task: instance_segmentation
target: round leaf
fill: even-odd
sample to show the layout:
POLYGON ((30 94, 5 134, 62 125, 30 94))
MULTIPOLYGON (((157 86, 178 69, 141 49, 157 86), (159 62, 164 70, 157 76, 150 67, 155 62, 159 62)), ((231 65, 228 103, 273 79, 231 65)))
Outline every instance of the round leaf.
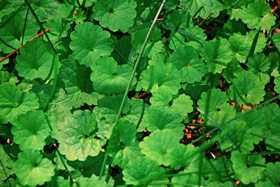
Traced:
POLYGON ((256 0, 248 5, 246 8, 243 8, 243 14, 241 17, 242 21, 247 24, 247 26, 251 29, 261 29, 270 30, 270 29, 275 23, 275 19, 277 18, 270 13, 271 9, 268 3, 265 4, 264 1, 260 0, 256 0))
POLYGON ((208 65, 208 71, 214 73, 221 73, 222 71, 227 65, 229 63, 232 61, 232 51, 230 47, 230 44, 227 39, 222 38, 218 39, 215 38, 215 39, 204 43, 204 45, 201 49, 201 55, 208 65))
MULTIPOLYGON (((125 92, 127 86, 129 82, 129 79, 131 75, 132 71, 131 67, 127 65, 123 65, 119 66, 115 60, 111 57, 105 57, 101 58, 93 65, 91 67, 93 71, 91 74, 91 79, 93 83, 93 87, 97 92, 105 94, 115 94, 125 92)), ((135 78, 133 84, 135 84, 135 78)))
POLYGON ((14 139, 15 143, 19 144, 20 149, 22 150, 31 149, 38 150, 42 150, 45 144, 46 144, 45 140, 50 134, 50 129, 48 125, 48 123, 44 114, 42 111, 30 111, 27 113, 22 115, 16 120, 12 122, 13 126, 12 131, 11 129, 13 136, 14 134, 14 139))
POLYGON ((75 160, 79 160, 84 161, 89 156, 97 156, 99 153, 102 145, 101 140, 97 139, 96 136, 97 127, 96 122, 95 115, 88 110, 78 110, 73 113, 73 116, 68 119, 65 123, 66 123, 64 127, 61 127, 61 129, 58 133, 58 141, 60 144, 59 149, 61 153, 65 155, 67 159, 72 161, 75 160))
POLYGON ((127 32, 129 27, 133 26, 134 22, 134 18, 136 17, 136 12, 135 7, 136 9, 137 3, 133 0, 117 0, 119 1, 111 0, 98 0, 100 1, 96 1, 95 6, 93 6, 93 16, 92 14, 93 19, 98 20, 101 26, 108 28, 114 32, 118 31, 119 30, 123 32, 127 32))
POLYGON ((175 146, 179 145, 179 139, 181 139, 183 135, 183 131, 180 132, 180 133, 171 129, 165 129, 163 130, 157 130, 151 133, 151 135, 143 139, 145 140, 139 143, 139 145, 141 149, 141 153, 145 155, 155 161, 159 164, 161 165, 168 166, 171 164, 171 160, 168 157, 168 152, 170 152, 175 146))
POLYGON ((73 53, 72 55, 74 59, 76 59, 79 63, 84 65, 88 67, 94 63, 99 57, 104 56, 109 56, 113 50, 111 46, 111 43, 109 39, 110 37, 110 33, 106 31, 102 31, 104 30, 99 26, 95 25, 89 22, 85 22, 87 23, 79 24, 75 27, 75 31, 71 33, 70 37, 72 41, 71 42, 69 46, 73 53))
POLYGON ((55 173, 54 171, 55 167, 49 159, 43 158, 39 151, 31 150, 27 150, 29 151, 25 151, 18 154, 18 159, 15 164, 15 168, 17 177, 18 177, 20 182, 22 185, 33 186, 42 185, 46 182, 51 181, 52 175, 53 177, 55 173))
POLYGON ((233 83, 230 87, 230 89, 232 97, 233 99, 233 88, 235 89, 235 93, 239 104, 258 104, 262 101, 263 101, 265 93, 264 89, 265 85, 264 83, 259 81, 260 79, 251 72, 244 71, 242 74, 237 77, 238 78, 233 79, 233 83))
POLYGON ((53 54, 49 51, 50 47, 48 46, 46 42, 39 38, 36 38, 30 42, 27 43, 25 47, 21 50, 21 54, 17 58, 16 70, 18 71, 20 76, 25 77, 23 78, 32 80, 37 78, 46 79, 50 73, 52 66, 53 61, 54 62, 55 58, 53 54))

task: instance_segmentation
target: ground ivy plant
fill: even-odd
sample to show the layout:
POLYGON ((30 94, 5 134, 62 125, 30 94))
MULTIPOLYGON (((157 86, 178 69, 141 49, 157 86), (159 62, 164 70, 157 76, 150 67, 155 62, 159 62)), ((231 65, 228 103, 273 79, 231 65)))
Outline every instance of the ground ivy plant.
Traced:
POLYGON ((162 0, 5 0, 0 3, 0 186, 73 186, 77 187, 146 186, 176 187, 195 186, 252 186, 263 187, 280 185, 280 161, 279 157, 280 147, 280 31, 279 27, 280 5, 279 0, 162 0))

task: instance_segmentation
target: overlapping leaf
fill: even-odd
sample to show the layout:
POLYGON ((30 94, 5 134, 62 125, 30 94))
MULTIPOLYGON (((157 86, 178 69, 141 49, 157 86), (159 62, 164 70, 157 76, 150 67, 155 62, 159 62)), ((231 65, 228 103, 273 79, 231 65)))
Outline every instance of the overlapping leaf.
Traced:
POLYGON ((148 69, 144 71, 141 75, 140 85, 145 91, 152 92, 152 93, 157 91, 160 87, 165 89, 173 94, 177 94, 178 91, 180 87, 180 77, 178 71, 171 65, 173 64, 164 64, 163 62, 159 62, 159 63, 151 65, 149 65, 148 69))
POLYGON ((67 159, 72 161, 75 160, 79 160, 84 161, 89 156, 97 156, 99 153, 104 142, 102 139, 96 137, 97 127, 95 116, 94 114, 87 110, 82 111, 78 110, 74 112, 72 117, 66 122, 65 126, 60 129, 58 133, 58 141, 60 144, 59 150, 65 155, 67 159))
POLYGON ((29 111, 39 108, 38 99, 35 94, 27 92, 23 92, 17 87, 13 84, 9 83, 5 83, 1 85, 0 86, 0 108, 1 106, 0 115, 0 122, 5 123, 3 124, 14 121, 16 118, 22 114, 24 114, 29 111))
POLYGON ((143 184, 143 182, 140 182, 150 177, 154 177, 163 172, 165 170, 159 166, 156 162, 152 160, 147 157, 141 156, 143 157, 138 157, 132 161, 128 163, 127 168, 124 169, 123 172, 124 177, 123 178, 126 183, 134 185, 143 184))
POLYGON ((231 156, 231 160, 233 164, 233 167, 235 174, 236 179, 240 180, 243 184, 247 185, 252 182, 253 183, 257 183, 259 180, 263 178, 265 169, 265 162, 261 155, 253 155, 247 156, 246 154, 237 152, 238 151, 234 151, 231 156))
POLYGON ((50 47, 48 46, 46 42, 38 38, 36 38, 30 42, 22 49, 22 53, 17 59, 17 61, 16 68, 19 73, 20 76, 25 78, 26 79, 32 80, 38 78, 45 79, 51 74, 52 66, 53 62, 54 64, 55 57, 51 51, 50 52, 50 47))
MULTIPOLYGON (((130 66, 126 65, 120 65, 122 66, 117 65, 117 62, 111 57, 103 57, 98 60, 95 64, 91 66, 92 71, 91 76, 91 81, 93 82, 93 86, 94 90, 100 93, 105 94, 112 94, 123 93, 127 87, 132 70, 130 66)), ((135 78, 132 84, 132 85, 132 87, 135 83, 135 78)))
POLYGON ((233 79, 233 83, 230 88, 231 94, 233 99, 233 89, 235 89, 235 92, 239 103, 242 104, 259 104, 262 100, 263 102, 263 96, 265 95, 265 91, 264 90, 265 84, 261 82, 260 81, 259 77, 258 77, 251 72, 245 71, 243 73, 238 76, 236 77, 238 78, 233 79))
POLYGON ((223 38, 215 39, 207 42, 206 42, 201 50, 201 55, 202 57, 206 62, 208 66, 208 71, 214 73, 221 73, 223 69, 227 66, 227 64, 231 62, 232 58, 232 51, 230 47, 230 44, 227 39, 223 38))
POLYGON ((197 51, 192 47, 187 46, 185 47, 181 47, 174 52, 171 57, 171 62, 180 72, 181 76, 181 80, 188 83, 192 83, 201 81, 202 77, 205 75, 206 71, 206 66, 198 57, 197 51))
POLYGON ((69 46, 73 53, 72 55, 74 59, 78 61, 79 63, 88 67, 92 65, 99 57, 104 56, 109 56, 113 50, 111 46, 111 43, 109 39, 110 38, 110 34, 108 31, 104 31, 100 26, 96 25, 93 24, 89 22, 86 22, 82 24, 79 24, 75 27, 75 31, 71 33, 70 37, 72 41, 71 42, 69 46))
POLYGON ((164 129, 162 130, 157 130, 153 132, 150 136, 145 138, 139 145, 141 149, 141 153, 145 155, 156 162, 161 165, 168 166, 171 164, 171 160, 168 157, 169 152, 175 147, 179 144, 179 140, 183 134, 183 133, 177 130, 168 129, 164 129))
MULTIPOLYGON (((198 104, 199 110, 202 114, 201 115, 202 118, 206 119, 206 118, 205 114, 208 109, 208 115, 213 119, 220 124, 234 117, 235 112, 233 107, 228 104, 230 103, 227 103, 228 99, 225 93, 218 89, 214 88, 206 92, 202 92, 201 99, 198 100, 198 104)), ((214 125, 212 120, 209 120, 210 124, 214 125)))
POLYGON ((269 4, 264 4, 264 1, 260 0, 257 0, 247 5, 247 7, 243 9, 243 13, 241 17, 241 20, 245 23, 246 23, 249 28, 252 29, 264 29, 269 30, 275 23, 275 19, 277 18, 270 13, 271 8, 270 8, 269 4))

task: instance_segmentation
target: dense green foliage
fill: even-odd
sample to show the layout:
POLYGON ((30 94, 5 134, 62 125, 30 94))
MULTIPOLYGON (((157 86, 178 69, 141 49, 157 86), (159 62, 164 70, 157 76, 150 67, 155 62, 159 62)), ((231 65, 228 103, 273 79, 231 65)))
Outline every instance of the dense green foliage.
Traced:
POLYGON ((0 186, 75 186, 79 187, 140 186, 182 187, 187 186, 255 186, 260 187, 279 186, 280 118, 279 98, 280 88, 280 33, 274 32, 279 25, 279 19, 270 11, 275 1, 251 0, 169 0, 161 2, 157 0, 1 0, 0 5, 0 60, 22 45, 26 44, 18 51, 0 64, 0 186), (48 28, 52 29, 38 37, 34 36, 48 28))

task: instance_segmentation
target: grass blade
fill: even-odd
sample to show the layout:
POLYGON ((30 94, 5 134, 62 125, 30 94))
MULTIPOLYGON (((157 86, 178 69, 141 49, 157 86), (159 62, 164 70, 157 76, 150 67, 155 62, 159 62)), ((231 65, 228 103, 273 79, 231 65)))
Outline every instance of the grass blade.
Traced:
MULTIPOLYGON (((163 1, 156 15, 148 32, 145 39, 140 51, 139 55, 138 56, 129 80, 129 82, 127 86, 123 97, 122 100, 117 116, 116 120, 113 126, 114 129, 114 127, 118 122, 121 116, 121 113, 124 107, 129 89, 131 85, 137 69, 142 55, 144 51, 145 47, 150 35, 155 24, 164 5, 166 1, 167 0, 163 0, 163 1)), ((107 152, 105 152, 104 160, 103 161, 99 176, 100 181, 101 180, 103 175, 107 159, 107 152)))
POLYGON ((249 53, 247 57, 246 62, 247 62, 250 57, 253 56, 255 49, 257 44, 260 31, 260 28, 255 35, 255 36, 252 43, 249 53))

